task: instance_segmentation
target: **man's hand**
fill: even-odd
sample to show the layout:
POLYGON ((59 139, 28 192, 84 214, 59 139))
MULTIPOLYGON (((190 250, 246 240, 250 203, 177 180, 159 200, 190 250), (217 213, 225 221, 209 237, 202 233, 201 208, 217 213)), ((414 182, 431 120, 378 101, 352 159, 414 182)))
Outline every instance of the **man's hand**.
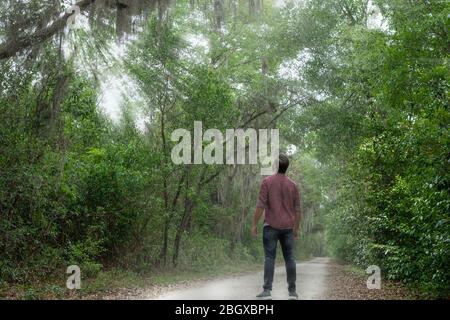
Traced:
POLYGON ((252 226, 251 229, 251 233, 253 237, 256 237, 257 235, 257 225, 259 220, 263 213, 263 209, 261 208, 256 208, 255 214, 253 220, 252 226))
POLYGON ((256 225, 252 225, 251 232, 252 236, 255 237, 257 236, 257 227, 256 225))
POLYGON ((294 237, 294 240, 298 240, 299 234, 298 235, 299 232, 297 228, 295 231, 294 229, 294 235, 293 233, 294 237))

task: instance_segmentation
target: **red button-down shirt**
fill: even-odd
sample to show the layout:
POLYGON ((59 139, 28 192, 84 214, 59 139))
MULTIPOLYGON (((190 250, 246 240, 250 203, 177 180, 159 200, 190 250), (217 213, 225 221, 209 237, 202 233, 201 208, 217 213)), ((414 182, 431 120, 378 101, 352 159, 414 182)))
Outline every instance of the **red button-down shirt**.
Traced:
POLYGON ((295 225, 295 219, 300 213, 300 193, 296 184, 284 174, 275 174, 264 179, 261 184, 260 192, 257 204, 257 207, 265 210, 264 217, 264 222, 272 227, 276 229, 293 229, 295 225))

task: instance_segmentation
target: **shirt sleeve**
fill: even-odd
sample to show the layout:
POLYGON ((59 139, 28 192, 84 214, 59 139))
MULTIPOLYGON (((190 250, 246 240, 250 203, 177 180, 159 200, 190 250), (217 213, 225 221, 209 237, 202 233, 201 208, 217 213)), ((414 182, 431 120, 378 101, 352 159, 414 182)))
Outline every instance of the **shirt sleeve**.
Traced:
POLYGON ((267 209, 268 207, 268 189, 265 180, 263 180, 261 184, 260 191, 257 203, 257 208, 267 209))

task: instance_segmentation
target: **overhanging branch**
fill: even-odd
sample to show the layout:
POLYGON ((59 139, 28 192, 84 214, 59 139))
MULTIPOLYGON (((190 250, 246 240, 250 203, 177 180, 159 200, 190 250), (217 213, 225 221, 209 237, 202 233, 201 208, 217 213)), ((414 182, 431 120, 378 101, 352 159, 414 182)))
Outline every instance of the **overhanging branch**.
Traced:
MULTIPOLYGON (((9 40, 4 43, 0 44, 0 60, 6 59, 12 57, 21 51, 25 49, 36 45, 41 43, 50 38, 65 27, 68 19, 73 13, 66 13, 48 26, 38 30, 32 34, 28 35, 23 35, 13 39, 9 40)), ((75 5, 79 7, 81 11, 84 10, 97 0, 82 0, 75 4, 75 5)))

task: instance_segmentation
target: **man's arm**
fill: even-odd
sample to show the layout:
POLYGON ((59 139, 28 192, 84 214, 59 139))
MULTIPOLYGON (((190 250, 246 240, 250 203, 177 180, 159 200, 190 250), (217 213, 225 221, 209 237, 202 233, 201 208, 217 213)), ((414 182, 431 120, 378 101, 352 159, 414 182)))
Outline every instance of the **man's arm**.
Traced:
POLYGON ((296 211, 296 215, 294 231, 294 237, 297 241, 298 237, 299 229, 302 218, 302 214, 301 209, 297 210, 296 211))
POLYGON ((257 225, 261 217, 266 207, 267 209, 268 191, 267 186, 263 180, 261 184, 260 191, 256 208, 253 220, 251 231, 253 236, 257 236, 257 225))
POLYGON ((261 216, 262 216, 264 209, 257 207, 255 211, 254 217, 253 218, 253 222, 251 231, 253 236, 256 236, 257 234, 257 225, 261 216))
POLYGON ((298 239, 298 233, 300 225, 302 218, 301 202, 301 198, 299 190, 297 186, 296 187, 296 191, 294 199, 294 205, 296 213, 295 219, 294 230, 294 238, 297 239, 298 239))

